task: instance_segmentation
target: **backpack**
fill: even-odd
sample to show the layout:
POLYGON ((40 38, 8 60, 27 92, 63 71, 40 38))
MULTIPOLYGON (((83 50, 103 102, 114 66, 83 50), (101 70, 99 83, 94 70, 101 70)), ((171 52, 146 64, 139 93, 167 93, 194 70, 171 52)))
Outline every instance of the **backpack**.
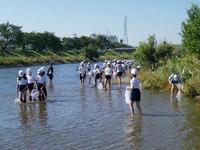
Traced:
POLYGON ((180 79, 178 75, 176 74, 172 74, 170 78, 170 82, 173 84, 176 84, 180 82, 180 79))

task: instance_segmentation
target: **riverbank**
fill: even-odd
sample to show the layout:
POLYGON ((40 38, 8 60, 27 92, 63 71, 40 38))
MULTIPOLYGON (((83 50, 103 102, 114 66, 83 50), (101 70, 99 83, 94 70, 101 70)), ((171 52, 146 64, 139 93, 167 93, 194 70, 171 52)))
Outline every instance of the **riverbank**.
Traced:
POLYGON ((165 61, 160 61, 157 67, 153 69, 147 68, 142 68, 141 73, 140 71, 139 77, 142 82, 143 86, 143 88, 148 89, 152 89, 158 91, 170 91, 170 85, 168 82, 168 78, 170 74, 175 73, 179 74, 179 75, 181 79, 183 88, 182 91, 184 95, 193 99, 199 100, 200 90, 200 86, 199 88, 200 82, 200 69, 199 71, 200 65, 200 61, 197 55, 185 55, 185 56, 178 58, 172 58, 165 61))
MULTIPOLYGON (((40 53, 37 52, 32 50, 26 50, 28 51, 20 52, 15 51, 8 53, 10 54, 1 54, 0 57, 0 67, 9 67, 26 66, 43 64, 47 64, 51 61, 55 64, 56 64, 77 63, 83 60, 90 61, 89 59, 84 56, 84 52, 75 51, 63 52, 64 51, 58 52, 48 52, 48 51, 40 53)), ((100 55, 100 57, 95 59, 94 61, 102 61, 106 59, 132 59, 132 54, 126 52, 120 53, 112 51, 108 51, 100 55)))

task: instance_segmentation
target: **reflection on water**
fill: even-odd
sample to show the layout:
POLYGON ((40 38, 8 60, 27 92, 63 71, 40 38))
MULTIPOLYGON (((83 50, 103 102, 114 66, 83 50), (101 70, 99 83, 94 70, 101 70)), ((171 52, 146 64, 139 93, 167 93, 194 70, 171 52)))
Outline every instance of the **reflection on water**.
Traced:
POLYGON ((132 117, 128 126, 127 125, 128 130, 127 137, 128 137, 130 142, 131 142, 133 143, 129 146, 133 149, 137 149, 136 150, 142 149, 143 145, 142 129, 142 116, 140 115, 134 115, 134 117, 132 117))
POLYGON ((46 103, 39 103, 39 113, 38 114, 40 125, 45 127, 47 124, 47 114, 46 107, 46 103))
MULTIPOLYGON (((83 150, 94 149, 103 149, 108 150, 113 149, 117 150, 136 149, 146 149, 150 150, 159 149, 200 149, 199 145, 200 137, 200 105, 182 97, 180 100, 170 100, 170 91, 167 93, 158 93, 142 90, 142 95, 141 106, 143 111, 142 115, 135 115, 131 117, 128 107, 125 103, 124 99, 124 95, 126 84, 119 89, 118 84, 113 84, 111 90, 100 90, 96 88, 91 88, 87 86, 80 88, 79 81, 79 77, 75 71, 77 64, 68 64, 66 65, 55 65, 56 76, 52 82, 47 82, 48 96, 46 103, 32 102, 25 104, 18 104, 14 102, 16 95, 16 74, 19 69, 27 69, 24 67, 18 68, 0 69, 0 94, 2 95, 0 109, 0 127, 0 149, 42 149, 70 149, 79 149, 83 150)), ((31 67, 35 73, 40 66, 31 67)))

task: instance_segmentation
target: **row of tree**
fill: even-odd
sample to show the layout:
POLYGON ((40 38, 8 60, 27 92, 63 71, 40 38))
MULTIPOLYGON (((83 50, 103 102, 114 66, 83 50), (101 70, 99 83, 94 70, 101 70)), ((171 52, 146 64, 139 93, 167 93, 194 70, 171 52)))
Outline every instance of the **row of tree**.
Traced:
POLYGON ((103 50, 104 49, 110 49, 117 48, 123 46, 127 46, 123 44, 118 42, 113 42, 107 37, 103 35, 98 35, 97 37, 93 38, 86 36, 76 37, 75 35, 73 38, 69 37, 65 37, 63 38, 57 37, 54 33, 48 32, 47 31, 42 33, 38 32, 29 32, 31 33, 26 32, 22 32, 22 26, 13 25, 8 22, 0 24, 0 50, 4 52, 15 49, 22 50, 32 49, 38 51, 44 51, 48 50, 51 51, 59 51, 78 50, 82 50, 90 45, 92 45, 99 49, 103 50))

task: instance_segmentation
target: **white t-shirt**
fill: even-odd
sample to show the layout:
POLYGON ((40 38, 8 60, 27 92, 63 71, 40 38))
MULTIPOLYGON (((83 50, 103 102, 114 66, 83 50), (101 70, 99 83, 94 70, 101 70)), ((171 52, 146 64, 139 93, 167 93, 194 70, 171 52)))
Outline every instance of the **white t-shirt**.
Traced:
POLYGON ((91 69, 91 65, 89 64, 87 64, 87 69, 91 69))
POLYGON ((111 68, 107 67, 106 66, 104 73, 105 71, 105 75, 112 75, 113 72, 111 68))
POLYGON ((140 81, 137 79, 133 77, 130 81, 130 84, 132 89, 135 88, 140 88, 140 81))
POLYGON ((37 83, 41 84, 45 84, 47 80, 47 79, 45 75, 43 76, 37 75, 37 80, 36 78, 37 82, 37 83))
POLYGON ((123 72, 123 68, 121 64, 117 64, 115 68, 118 74, 118 72, 123 72))
POLYGON ((27 79, 21 78, 20 81, 17 77, 17 81, 18 85, 27 85, 27 79))
POLYGON ((36 81, 35 77, 31 75, 27 74, 26 77, 27 75, 28 84, 35 83, 36 81))
POLYGON ((85 67, 81 66, 79 66, 78 70, 79 74, 84 74, 86 70, 85 71, 85 67))

